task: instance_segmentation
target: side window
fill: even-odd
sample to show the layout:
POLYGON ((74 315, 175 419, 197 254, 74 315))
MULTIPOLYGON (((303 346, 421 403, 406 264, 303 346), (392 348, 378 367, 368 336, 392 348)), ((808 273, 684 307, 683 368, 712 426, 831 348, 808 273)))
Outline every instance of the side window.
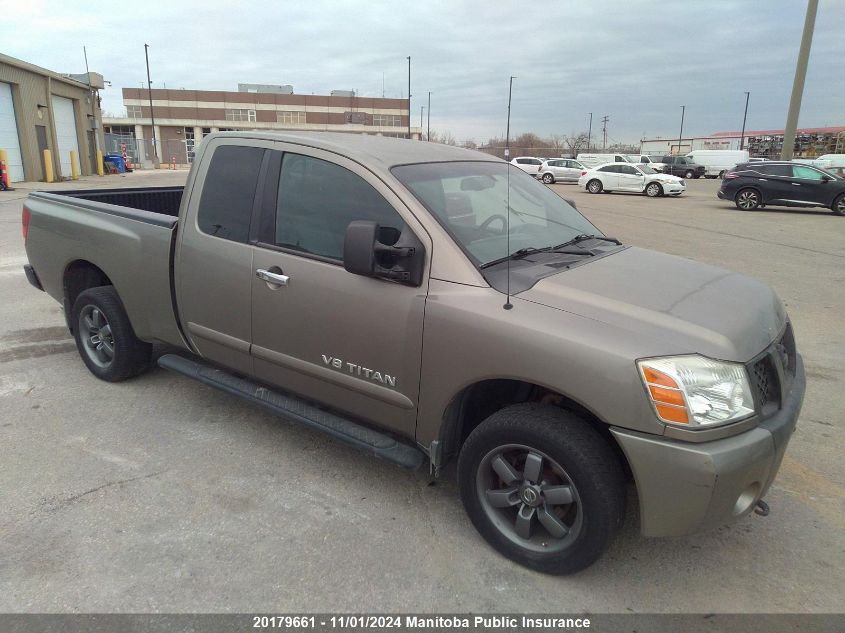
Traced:
POLYGON ((527 159, 516 159, 516 162, 519 164, 528 164, 530 161, 527 159))
POLYGON ((257 181, 264 153, 263 148, 229 145, 223 145, 214 150, 205 179, 197 217, 199 229, 206 234, 234 241, 247 243, 257 181))
POLYGON ((342 260, 345 234, 348 224, 355 220, 369 220, 377 222, 381 228, 380 240, 388 245, 396 242, 405 226, 399 214, 371 185, 352 172, 336 164, 308 156, 286 153, 282 161, 277 203, 275 237, 276 245, 327 258, 342 260))
MULTIPOLYGON (((793 177, 793 167, 790 165, 765 165, 757 167, 756 171, 760 172, 767 175, 786 177, 793 177)), ((800 177, 796 173, 796 177, 800 177)))
POLYGON ((609 165, 599 169, 598 171, 605 172, 614 173, 618 173, 618 168, 614 165, 609 165))
POLYGON ((822 180, 823 174, 816 170, 805 166, 797 165, 793 165, 792 168, 794 177, 797 178, 811 180, 822 180))
POLYGON ((543 162, 538 159, 531 159, 529 162, 530 164, 535 165, 541 165, 542 163, 543 162))

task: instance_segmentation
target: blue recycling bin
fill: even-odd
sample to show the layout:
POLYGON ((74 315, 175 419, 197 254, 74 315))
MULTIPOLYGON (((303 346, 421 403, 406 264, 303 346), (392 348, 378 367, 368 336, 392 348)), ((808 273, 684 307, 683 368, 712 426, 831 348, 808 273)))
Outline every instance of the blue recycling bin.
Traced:
POLYGON ((126 166, 124 158, 121 154, 106 154, 104 157, 104 161, 112 162, 120 173, 126 173, 126 166))

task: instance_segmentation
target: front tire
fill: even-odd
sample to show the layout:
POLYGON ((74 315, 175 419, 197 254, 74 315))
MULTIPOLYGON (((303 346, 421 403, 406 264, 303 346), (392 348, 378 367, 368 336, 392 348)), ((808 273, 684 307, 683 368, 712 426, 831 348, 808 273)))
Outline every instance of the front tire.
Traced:
POLYGON ((474 429, 464 444, 459 457, 458 476, 462 501, 472 522, 489 544, 509 559, 540 572, 561 575, 574 573, 587 567, 598 559, 622 524, 625 512, 625 479, 618 459, 604 439, 587 423, 577 416, 554 406, 526 402, 497 411, 474 429))
POLYGON ((644 193, 649 197, 658 197, 663 194, 663 190, 660 184, 653 182, 646 186, 644 193))
POLYGON ((72 312, 74 327, 74 335, 80 356, 87 367, 96 377, 109 382, 119 382, 135 376, 147 370, 150 366, 152 346, 137 338, 117 293, 113 286, 102 286, 88 289, 80 293, 73 305, 72 312))
POLYGON ((544 174, 542 178, 542 182, 548 185, 553 183, 555 182, 555 178, 554 177, 551 173, 546 173, 548 174, 544 174))
POLYGON ((586 187, 589 192, 593 194, 598 194, 603 190, 603 186, 600 180, 594 179, 588 182, 586 187))
POLYGON ((695 175, 693 171, 689 170, 687 170, 684 174, 684 178, 688 179, 692 179, 695 178, 695 175))
POLYGON ((845 194, 840 194, 834 201, 831 208, 834 214, 841 216, 845 215, 845 194))
POLYGON ((748 211, 756 209, 760 206, 761 199, 760 194, 756 189, 744 188, 737 193, 735 197, 735 204, 738 209, 748 211))

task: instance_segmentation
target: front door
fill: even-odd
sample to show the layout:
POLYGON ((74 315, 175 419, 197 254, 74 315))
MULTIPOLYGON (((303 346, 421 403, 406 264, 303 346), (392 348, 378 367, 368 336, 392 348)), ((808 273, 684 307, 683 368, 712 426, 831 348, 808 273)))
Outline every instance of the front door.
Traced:
POLYGON ((620 190, 629 191, 642 192, 644 187, 644 177, 636 168, 631 165, 618 165, 617 168, 619 172, 619 183, 618 187, 620 190))
POLYGON ((827 185, 827 181, 822 179, 826 176, 822 172, 813 168, 806 166, 796 164, 792 166, 793 172, 793 189, 797 191, 797 196, 793 199, 797 200, 826 205, 832 203, 832 197, 831 190, 827 185))
POLYGON ((381 242, 394 243, 402 231, 412 231, 426 245, 428 237, 402 203, 383 182, 356 163, 320 150, 292 146, 292 152, 276 152, 267 179, 253 258, 252 299, 252 352, 256 377, 265 382, 411 437, 414 433, 417 409, 423 318, 428 278, 418 287, 351 274, 342 265, 345 230, 352 220, 374 220, 381 226, 381 242))

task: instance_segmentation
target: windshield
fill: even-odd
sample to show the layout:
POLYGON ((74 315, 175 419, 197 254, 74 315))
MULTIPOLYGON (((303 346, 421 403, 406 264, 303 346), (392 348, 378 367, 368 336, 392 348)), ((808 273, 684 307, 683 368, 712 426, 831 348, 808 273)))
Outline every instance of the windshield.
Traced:
POLYGON ((645 164, 637 166, 643 173, 648 175, 653 174, 657 174, 658 172, 654 169, 645 164))
POLYGON ((508 256, 522 249, 554 247, 582 234, 603 235, 571 205, 538 181, 521 170, 503 162, 451 162, 418 164, 394 167, 391 171, 441 223, 478 266, 508 256))

